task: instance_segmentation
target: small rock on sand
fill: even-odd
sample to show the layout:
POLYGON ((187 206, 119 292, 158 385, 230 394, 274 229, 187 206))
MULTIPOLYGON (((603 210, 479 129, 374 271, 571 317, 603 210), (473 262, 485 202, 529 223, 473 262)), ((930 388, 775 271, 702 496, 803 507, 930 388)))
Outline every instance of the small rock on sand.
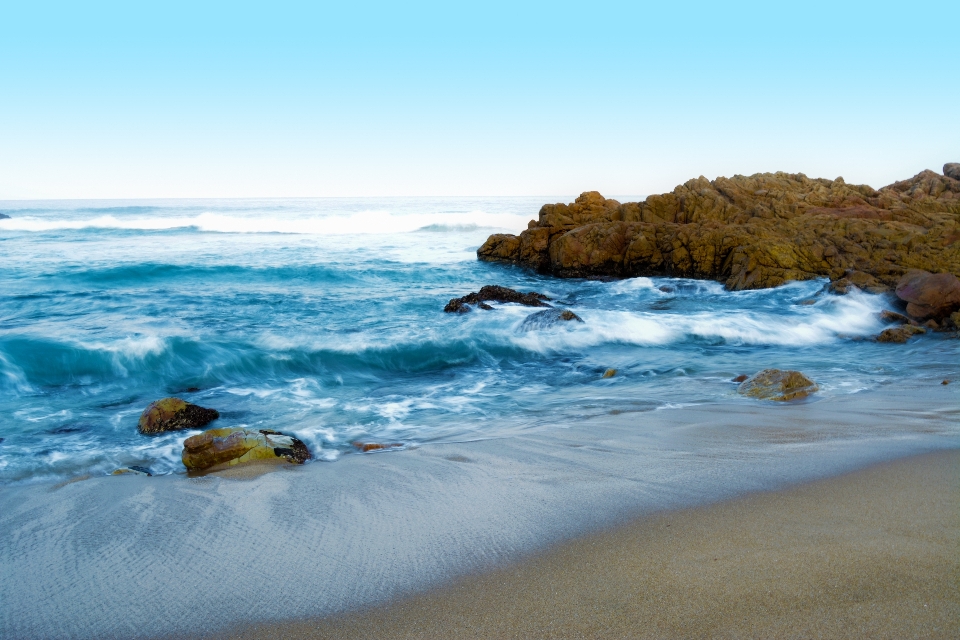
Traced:
POLYGON ((779 401, 785 401, 803 398, 818 390, 817 385, 811 380, 798 371, 771 369, 765 369, 742 382, 738 389, 738 393, 749 397, 779 401))

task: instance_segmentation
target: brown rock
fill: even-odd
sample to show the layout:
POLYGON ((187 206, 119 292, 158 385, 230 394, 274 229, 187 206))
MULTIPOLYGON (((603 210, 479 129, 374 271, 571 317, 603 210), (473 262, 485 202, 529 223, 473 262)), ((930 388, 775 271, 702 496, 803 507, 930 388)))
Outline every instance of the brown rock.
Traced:
POLYGON ((199 428, 218 418, 219 414, 217 410, 205 408, 171 397, 152 402, 139 417, 138 430, 141 434, 149 435, 178 430, 199 428))
POLYGON ((917 325, 917 322, 902 314, 887 310, 882 310, 879 315, 881 320, 889 324, 895 323, 900 324, 908 324, 917 325))
POLYGON ((874 292, 892 288, 907 270, 917 268, 939 272, 960 273, 960 181, 927 170, 907 180, 876 190, 866 185, 849 185, 841 180, 812 179, 802 174, 773 173, 708 180, 702 177, 688 182, 668 193, 648 197, 644 202, 623 204, 588 191, 570 204, 544 205, 536 225, 517 236, 499 234, 490 237, 478 251, 479 259, 517 263, 560 277, 616 276, 675 276, 721 280, 732 290, 773 287, 788 281, 828 277, 874 292))
POLYGON ((771 369, 761 371, 742 382, 738 388, 738 393, 749 397, 779 401, 786 401, 803 398, 814 392, 818 391, 818 386, 811 380, 798 371, 771 369))
POLYGON ((888 343, 906 343, 911 336, 922 334, 927 331, 921 327, 908 324, 899 327, 884 329, 877 338, 877 342, 888 343))
POLYGON ((382 450, 402 447, 403 443, 390 443, 386 444, 378 443, 354 441, 351 445, 363 452, 382 450))
POLYGON ((603 373, 602 378, 606 379, 614 377, 617 373, 617 369, 608 369, 603 373))
POLYGON ((731 381, 739 383, 743 382, 749 378, 749 376, 745 374, 742 374, 737 376, 731 381))
POLYGON ((896 288, 896 294, 902 300, 908 303, 906 308, 908 315, 919 320, 930 318, 941 319, 949 316, 960 307, 960 279, 951 273, 940 273, 934 274, 921 270, 909 270, 899 281, 896 288))
POLYGON ((209 430, 185 440, 182 455, 183 464, 191 471, 214 471, 237 465, 256 462, 286 462, 301 464, 312 457, 305 444, 297 438, 271 430, 252 430, 240 428, 222 428, 209 430))

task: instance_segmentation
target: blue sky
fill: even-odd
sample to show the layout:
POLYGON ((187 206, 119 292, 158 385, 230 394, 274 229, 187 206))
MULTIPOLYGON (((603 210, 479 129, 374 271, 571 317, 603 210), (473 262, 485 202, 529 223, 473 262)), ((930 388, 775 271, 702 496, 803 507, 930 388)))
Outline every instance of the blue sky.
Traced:
POLYGON ((590 3, 266 3, 112 3, 0 2, 0 199, 71 198, 447 195, 566 195, 593 188, 609 194, 662 192, 691 177, 783 170, 881 185, 960 158, 960 72, 958 68, 960 3, 590 3))

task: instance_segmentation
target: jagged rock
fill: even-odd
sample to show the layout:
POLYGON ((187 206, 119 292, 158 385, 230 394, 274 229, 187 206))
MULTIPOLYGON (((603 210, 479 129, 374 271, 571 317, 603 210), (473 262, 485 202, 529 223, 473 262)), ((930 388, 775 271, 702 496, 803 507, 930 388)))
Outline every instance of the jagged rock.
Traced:
POLYGON ((789 281, 828 277, 835 282, 854 272, 856 278, 870 279, 868 286, 873 291, 889 290, 911 268, 960 274, 960 179, 925 170, 912 178, 877 190, 865 185, 848 185, 842 180, 811 179, 802 174, 772 173, 707 180, 703 177, 689 181, 668 193, 649 197, 643 202, 622 204, 593 192, 583 193, 574 203, 542 206, 537 223, 517 236, 496 233, 477 250, 479 259, 517 263, 560 277, 619 276, 672 276, 721 280, 731 290, 767 288, 789 281))
POLYGON ((479 292, 473 292, 460 298, 449 300, 443 311, 450 313, 463 313, 471 311, 469 305, 473 304, 482 309, 489 310, 493 308, 485 303, 489 301, 503 303, 516 303, 527 306, 538 307, 552 307, 544 301, 552 300, 547 296, 536 292, 524 293, 504 287, 495 285, 488 285, 481 288, 479 292))
POLYGON ((145 476, 152 476, 152 475, 149 469, 139 466, 131 466, 127 467, 122 467, 115 470, 110 475, 122 475, 129 474, 145 476))
POLYGON ((582 323, 584 322, 580 317, 570 310, 551 308, 531 314, 524 319, 520 326, 520 331, 528 331, 546 328, 561 322, 568 322, 573 321, 582 323))
POLYGON ((925 329, 921 327, 908 324, 900 326, 886 329, 879 334, 876 338, 877 342, 886 343, 906 343, 911 336, 927 333, 925 329))
POLYGON ((818 386, 811 380, 798 371, 771 369, 766 369, 753 375, 741 383, 738 388, 738 393, 749 397, 779 401, 785 401, 803 398, 814 392, 818 391, 818 386))
POLYGON ((212 429, 186 439, 181 457, 184 465, 191 471, 211 471, 252 462, 286 462, 301 464, 312 457, 309 450, 303 442, 296 438, 273 430, 255 430, 239 428, 212 429))
POLYGON ((907 324, 916 325, 917 322, 902 314, 887 310, 882 310, 879 315, 880 319, 884 322, 890 324, 896 323, 899 324, 907 324))
POLYGON ((943 174, 948 177, 952 178, 956 180, 960 180, 960 163, 948 163, 943 166, 943 174))
POLYGON ((918 320, 923 320, 928 318, 941 319, 949 316, 960 307, 960 279, 951 273, 941 273, 933 274, 927 271, 919 270, 909 270, 900 280, 896 288, 896 293, 899 298, 907 303, 906 310, 908 315, 918 320))
POLYGON ((153 402, 144 410, 139 419, 138 430, 141 434, 149 435, 178 430, 199 428, 218 418, 220 414, 216 410, 201 407, 174 397, 170 397, 153 402))

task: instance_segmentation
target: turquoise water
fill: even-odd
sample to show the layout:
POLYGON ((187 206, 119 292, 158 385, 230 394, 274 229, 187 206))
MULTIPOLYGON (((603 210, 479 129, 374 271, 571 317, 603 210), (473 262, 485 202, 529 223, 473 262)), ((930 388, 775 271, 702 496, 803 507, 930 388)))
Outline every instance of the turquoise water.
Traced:
POLYGON ((222 412, 216 426, 247 426, 290 431, 308 443, 319 461, 336 461, 357 440, 423 445, 432 442, 509 436, 530 429, 550 428, 614 411, 660 411, 696 403, 743 402, 730 378, 768 367, 799 368, 821 385, 821 397, 855 393, 908 379, 954 377, 960 342, 934 334, 901 346, 857 340, 883 329, 876 312, 891 305, 885 297, 857 293, 841 297, 821 292, 824 281, 794 283, 772 290, 727 293, 718 283, 643 277, 613 282, 551 279, 519 268, 477 262, 475 251, 491 232, 522 230, 544 202, 571 198, 411 199, 212 201, 0 203, 0 271, 0 483, 108 472, 121 465, 142 464, 157 473, 185 472, 178 458, 186 432, 150 438, 136 434, 137 416, 150 401, 172 394, 222 412), (534 309, 509 305, 463 315, 443 314, 444 303, 487 284, 544 292, 585 320, 534 331, 521 331, 521 323, 534 309), (601 378, 607 367, 619 370, 614 378, 601 378))

